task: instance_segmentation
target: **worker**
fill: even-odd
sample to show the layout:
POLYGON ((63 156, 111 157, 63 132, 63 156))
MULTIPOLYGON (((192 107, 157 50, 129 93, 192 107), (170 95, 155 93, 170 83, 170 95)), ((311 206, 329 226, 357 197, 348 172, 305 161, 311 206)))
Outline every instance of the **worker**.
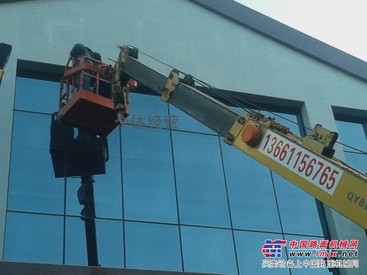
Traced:
MULTIPOLYGON (((99 53, 93 51, 89 48, 80 43, 76 43, 73 47, 70 53, 70 57, 72 61, 73 67, 78 66, 78 59, 82 57, 92 58, 90 59, 85 59, 85 63, 98 67, 102 63, 102 59, 99 53), (101 63, 95 62, 91 59, 101 62, 101 63)), ((97 90, 96 83, 96 79, 89 76, 91 75, 84 74, 83 79, 83 83, 82 88, 86 90, 95 92, 97 90)), ((111 99, 112 89, 111 84, 100 80, 98 89, 100 95, 111 99)), ((76 77, 76 84, 79 88, 79 76, 76 77)), ((106 68, 106 72, 109 73, 112 68, 111 66, 110 68, 106 68)))
MULTIPOLYGON (((93 51, 87 47, 80 43, 76 43, 73 47, 70 52, 70 57, 72 61, 72 66, 75 67, 80 64, 79 63, 78 59, 84 57, 88 58, 92 58, 93 56, 93 51)), ((89 91, 92 91, 90 84, 91 79, 89 75, 85 74, 84 73, 83 79, 82 88, 89 91)), ((79 74, 76 78, 76 85, 79 89, 80 83, 80 78, 79 74)), ((93 63, 91 60, 85 59, 85 63, 93 65, 93 63)))
POLYGON ((98 89, 100 95, 107 98, 111 98, 112 94, 112 86, 110 82, 109 81, 111 78, 113 71, 113 69, 111 65, 107 66, 102 63, 102 59, 100 54, 97 52, 93 52, 92 54, 92 58, 97 61, 100 61, 100 63, 95 62, 94 66, 99 67, 103 67, 105 70, 105 75, 101 76, 103 81, 99 81, 99 85, 97 88, 97 82, 95 78, 91 78, 90 86, 94 88, 93 89, 94 92, 98 89))
MULTIPOLYGON (((94 52, 89 48, 80 43, 76 43, 73 47, 70 52, 70 58, 72 62, 72 67, 77 67, 79 64, 79 59, 83 57, 86 58, 83 63, 87 64, 94 65, 92 60, 90 59, 94 57, 94 52)), ((83 82, 81 85, 80 80, 80 75, 79 73, 76 77, 75 81, 77 89, 82 88, 85 90, 93 92, 93 87, 92 89, 93 83, 91 86, 91 78, 89 74, 84 74, 83 77, 83 82)), ((78 130, 78 135, 76 139, 79 140, 89 140, 96 137, 97 136, 93 133, 85 130, 79 129, 78 130)))

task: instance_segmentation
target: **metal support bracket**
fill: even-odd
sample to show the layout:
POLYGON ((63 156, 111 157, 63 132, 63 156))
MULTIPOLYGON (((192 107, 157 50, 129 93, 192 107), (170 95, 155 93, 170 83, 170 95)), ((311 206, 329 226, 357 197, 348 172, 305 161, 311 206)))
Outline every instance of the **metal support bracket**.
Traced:
POLYGON ((224 142, 228 144, 228 145, 232 145, 235 140, 240 133, 245 124, 249 118, 248 116, 239 115, 237 119, 230 130, 227 134, 224 139, 224 142))
POLYGON ((114 82, 118 82, 120 79, 120 77, 121 69, 125 67, 126 60, 129 56, 135 59, 138 59, 138 55, 139 50, 138 49, 134 47, 124 46, 118 46, 119 49, 120 47, 120 51, 117 62, 115 62, 115 66, 114 70, 115 70, 114 78, 114 82))
POLYGON ((166 86, 163 88, 161 98, 164 102, 168 102, 169 98, 170 98, 171 94, 176 88, 179 83, 179 72, 176 70, 172 70, 169 76, 166 86))
POLYGON ((303 140, 303 145, 313 151, 323 155, 330 158, 334 155, 335 151, 333 147, 339 135, 335 132, 330 131, 322 127, 322 126, 318 124, 313 128, 313 132, 310 136, 306 136, 303 140))
POLYGON ((124 64, 127 56, 128 54, 128 47, 126 46, 117 46, 120 48, 120 52, 119 54, 117 63, 122 64, 124 64))

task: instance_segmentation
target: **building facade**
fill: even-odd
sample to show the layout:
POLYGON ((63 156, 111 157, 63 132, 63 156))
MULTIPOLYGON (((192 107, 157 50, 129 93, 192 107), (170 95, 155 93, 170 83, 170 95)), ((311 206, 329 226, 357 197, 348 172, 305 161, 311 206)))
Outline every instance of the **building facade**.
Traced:
MULTIPOLYGON (((130 44, 139 48, 141 61, 168 76, 173 66, 251 104, 252 108, 272 116, 301 136, 318 123, 331 130, 338 131, 342 142, 367 152, 366 132, 367 64, 238 4, 232 1, 145 0, 137 1, 31 0, 0 4, 1 41, 13 45, 13 50, 0 91, 0 147, 0 234, 0 261, 11 262, 87 266, 85 231, 77 196, 81 178, 55 178, 49 151, 51 114, 56 112, 60 77, 72 46, 79 41, 99 52, 104 60, 116 59, 118 54, 117 44, 130 44)), ((96 224, 99 261, 102 267, 219 274, 260 274, 270 272, 278 274, 309 274, 309 267, 264 269, 262 249, 266 239, 291 241, 358 240, 359 269, 333 268, 341 274, 362 274, 367 268, 367 243, 365 231, 245 155, 223 143, 223 138, 176 108, 162 102, 158 96, 137 90, 130 98, 131 113, 124 128, 117 129, 108 137, 109 153, 106 175, 95 175, 96 224)), ((339 143, 336 155, 361 171, 365 170, 366 154, 356 153, 339 143)), ((320 267, 311 270, 319 274, 331 274, 329 269, 320 267)), ((285 249, 284 259, 296 262, 285 249)))

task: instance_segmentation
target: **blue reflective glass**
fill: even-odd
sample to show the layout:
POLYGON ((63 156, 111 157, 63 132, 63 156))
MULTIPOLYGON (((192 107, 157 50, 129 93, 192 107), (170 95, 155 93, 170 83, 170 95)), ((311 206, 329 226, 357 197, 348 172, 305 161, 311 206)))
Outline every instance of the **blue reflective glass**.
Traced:
POLYGON ((284 232, 289 233, 306 234, 318 236, 323 236, 323 233, 318 210, 315 199, 310 195, 305 192, 294 185, 288 182, 273 172, 274 183, 277 196, 281 220, 284 232))
POLYGON ((178 227, 169 225, 144 223, 125 222, 126 238, 126 268, 158 270, 177 271, 182 271, 182 266, 178 227))
POLYGON ((280 223, 273 186, 269 169, 268 169, 240 151, 223 143, 223 157, 231 210, 233 227, 239 229, 261 230, 279 232, 281 231, 280 223))
MULTIPOLYGON (((362 124, 339 121, 336 121, 339 137, 338 141, 348 145, 366 152, 367 150, 367 142, 366 133, 362 124)), ((345 146, 344 147, 345 159, 348 164, 354 168, 362 172, 366 172, 367 168, 366 164, 367 160, 366 154, 363 154, 345 146)))
POLYGON ((168 109, 167 105, 161 100, 159 96, 146 95, 142 94, 134 93, 130 93, 130 115, 126 118, 126 123, 133 126, 137 128, 145 127, 160 128, 168 128, 168 109))
POLYGON ((191 227, 183 226, 181 229, 183 252, 184 268, 186 272, 199 272, 215 274, 236 274, 237 272, 234 248, 232 234, 231 230, 216 229, 197 227, 191 227))
POLYGON ((63 258, 63 217, 59 216, 25 214, 24 214, 7 212, 4 254, 4 260, 7 261, 45 263, 62 264, 63 258))
POLYGON ((198 134, 193 134, 182 132, 172 132, 174 151, 174 158, 178 193, 180 216, 181 223, 186 224, 226 227, 230 227, 229 216, 229 212, 225 186, 219 140, 217 136, 198 134))
POLYGON ((79 218, 75 218, 67 217, 66 219, 65 232, 65 264, 70 265, 79 265, 84 266, 88 265, 87 251, 85 231, 85 225, 83 221, 79 218))
POLYGON ((17 77, 16 82, 16 90, 15 105, 15 109, 20 110, 48 113, 53 113, 57 110, 58 106, 59 90, 59 82, 52 82, 43 80, 39 80, 27 78, 17 77))
MULTIPOLYGON (((121 268, 124 266, 123 247, 123 230, 122 221, 105 220, 97 219, 96 220, 97 250, 99 264, 104 267, 117 267, 121 268)), ((85 230, 85 223, 79 218, 69 217, 66 219, 65 240, 65 263, 69 265, 88 265, 87 250, 85 230)))
POLYGON ((50 130, 51 116, 17 111, 14 114, 14 121, 11 157, 8 210, 29 211, 47 213, 58 213, 60 214, 64 212, 64 179, 55 179, 51 158, 49 151, 50 141, 50 130))
POLYGON ((68 215, 72 215, 79 216, 83 206, 79 204, 78 200, 77 195, 78 190, 81 185, 81 180, 78 176, 78 178, 67 178, 66 189, 66 214, 68 215))
POLYGON ((117 129, 108 136, 108 141, 109 159, 106 164, 106 175, 98 175, 94 176, 95 184, 94 186, 96 206, 96 213, 97 217, 109 218, 113 218, 122 219, 122 193, 121 178, 120 143, 120 139, 119 132, 117 129))
MULTIPOLYGON (((262 248, 264 245, 266 239, 274 240, 279 239, 284 239, 281 234, 265 233, 249 232, 236 230, 234 232, 237 255, 240 274, 274 274, 289 275, 290 273, 287 268, 270 268, 262 267, 262 262, 267 259, 262 253, 262 248)), ((287 257, 285 248, 282 248, 282 255, 281 259, 287 261, 287 257)), ((266 264, 263 265, 267 266, 266 264)))
MULTIPOLYGON (((301 241, 307 241, 308 245, 310 241, 316 241, 318 247, 321 240, 325 240, 324 238, 320 238, 298 235, 285 235, 285 239, 287 240, 287 251, 289 256, 289 260, 293 262, 296 265, 301 266, 298 268, 292 268, 292 275, 307 275, 311 273, 319 275, 329 275, 331 274, 328 268, 324 267, 314 268, 310 268, 311 260, 316 261, 323 261, 327 260, 327 257, 320 257, 314 256, 321 251, 325 251, 330 252, 330 250, 320 249, 319 248, 315 249, 310 248, 306 249, 301 249, 299 245, 301 241), (308 256, 304 254, 301 257, 300 253, 311 253, 312 256, 308 256), (289 244, 290 242, 296 241, 298 243, 294 246, 289 244), (296 256, 292 256, 293 253, 297 253, 296 256)), ((336 252, 341 252, 340 250, 336 252)), ((347 259, 350 260, 350 258, 347 259)))
POLYGON ((125 126, 122 132, 123 168, 124 198, 125 214, 125 218, 133 220, 154 221, 177 223, 177 213, 175 189, 173 171, 170 132, 166 130, 146 128, 135 128, 131 126, 125 126))
POLYGON ((172 105, 169 105, 170 115, 171 119, 176 119, 176 123, 175 127, 171 127, 171 129, 178 130, 188 131, 202 133, 216 134, 215 132, 200 122, 188 115, 184 112, 172 105))
POLYGON ((101 266, 108 267, 117 267, 122 268, 124 265, 124 247, 123 234, 124 234, 122 221, 117 221, 96 219, 97 242, 99 262, 101 266))
MULTIPOLYGON (((122 219, 122 202, 121 179, 120 147, 119 130, 116 130, 108 136, 108 143, 109 159, 106 164, 106 175, 94 175, 94 188, 96 216, 100 218, 109 218, 122 219)), ((80 186, 81 181, 80 177, 67 179, 67 197, 66 206, 68 215, 79 215, 82 208, 79 204, 77 197, 77 192, 80 186)))

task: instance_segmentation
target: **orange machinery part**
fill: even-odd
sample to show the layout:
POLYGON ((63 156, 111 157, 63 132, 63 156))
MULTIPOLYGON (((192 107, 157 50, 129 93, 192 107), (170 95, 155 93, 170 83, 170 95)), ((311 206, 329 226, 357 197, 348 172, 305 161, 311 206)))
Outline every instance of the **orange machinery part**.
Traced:
POLYGON ((260 135, 260 131, 258 127, 254 125, 246 125, 242 131, 241 137, 243 142, 247 144, 248 145, 253 147, 257 145, 260 135))
POLYGON ((118 124, 116 121, 116 117, 114 109, 114 104, 112 100, 101 96, 87 90, 80 89, 68 103, 59 110, 59 118, 61 122, 66 123, 78 128, 93 132, 102 136, 106 136, 116 128, 118 124))

